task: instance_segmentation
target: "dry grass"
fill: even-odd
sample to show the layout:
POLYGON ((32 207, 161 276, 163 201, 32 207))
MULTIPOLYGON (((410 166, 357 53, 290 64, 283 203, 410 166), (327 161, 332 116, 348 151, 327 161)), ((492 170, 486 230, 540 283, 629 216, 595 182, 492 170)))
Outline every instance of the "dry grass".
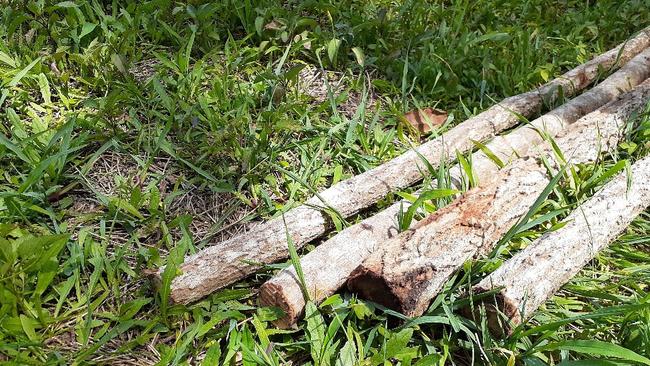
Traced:
MULTIPOLYGON (((360 76, 357 74, 323 70, 311 65, 307 65, 299 72, 297 89, 311 98, 313 104, 321 104, 329 101, 330 93, 334 100, 338 100, 343 94, 347 94, 344 101, 337 105, 338 112, 343 114, 350 119, 356 114, 364 98, 361 92, 351 88, 351 80, 358 80, 360 76)), ((365 72, 363 77, 366 87, 365 106, 367 114, 371 114, 377 111, 379 98, 372 85, 373 72, 365 72)))

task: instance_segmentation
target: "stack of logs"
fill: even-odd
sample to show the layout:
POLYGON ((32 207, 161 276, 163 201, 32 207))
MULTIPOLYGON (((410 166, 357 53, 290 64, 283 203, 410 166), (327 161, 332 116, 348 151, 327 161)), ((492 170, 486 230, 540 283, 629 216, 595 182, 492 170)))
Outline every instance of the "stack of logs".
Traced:
MULTIPOLYGON (((507 98, 481 113, 457 125, 442 135, 371 170, 338 183, 296 207, 240 236, 213 245, 187 258, 171 284, 170 300, 175 303, 190 303, 248 276, 260 268, 253 263, 272 263, 288 258, 287 234, 298 248, 326 233, 332 226, 327 210, 346 218, 372 205, 391 192, 406 188, 423 179, 424 159, 434 167, 454 160, 457 155, 470 152, 480 140, 503 164, 498 164, 482 150, 471 155, 473 180, 479 183, 452 202, 400 233, 397 228, 396 216, 410 205, 410 201, 402 201, 336 234, 301 259, 300 266, 306 289, 302 287, 295 268, 291 266, 280 272, 260 288, 260 304, 280 307, 286 314, 276 325, 289 328, 299 320, 308 299, 317 303, 344 287, 364 298, 374 301, 409 316, 421 316, 449 278, 467 261, 487 255, 511 228, 519 223, 553 179, 549 172, 558 172, 576 164, 592 162, 602 153, 616 149, 621 130, 631 116, 643 109, 650 98, 650 27, 624 43, 530 92, 507 98), (535 117, 546 106, 558 104, 575 96, 555 109, 503 135, 498 134, 519 124, 522 119, 535 117), (589 90, 583 91, 606 72, 617 70, 589 90), (557 148, 562 151, 566 161, 558 161, 557 148)), ((521 323, 627 226, 633 218, 650 205, 650 156, 632 165, 632 182, 629 186, 625 174, 618 175, 566 218, 565 226, 540 238, 512 258, 474 287, 475 292, 496 290, 496 295, 486 302, 491 327, 507 334, 513 325, 521 323), (504 313, 509 321, 499 321, 504 313)), ((458 165, 449 170, 452 185, 460 189, 468 178, 458 165)), ((156 274, 159 281, 164 269, 156 274)))

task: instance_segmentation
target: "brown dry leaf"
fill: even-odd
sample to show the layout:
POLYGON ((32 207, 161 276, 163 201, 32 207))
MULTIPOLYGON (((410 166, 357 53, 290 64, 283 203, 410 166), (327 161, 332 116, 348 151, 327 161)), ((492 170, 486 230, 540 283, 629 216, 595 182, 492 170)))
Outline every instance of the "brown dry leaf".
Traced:
POLYGON ((426 108, 409 112, 404 115, 405 120, 422 134, 430 133, 432 127, 441 126, 447 120, 448 114, 447 112, 439 109, 430 108, 426 108))
POLYGON ((283 25, 273 19, 272 21, 268 23, 264 26, 264 30, 270 30, 274 31, 281 30, 283 25))

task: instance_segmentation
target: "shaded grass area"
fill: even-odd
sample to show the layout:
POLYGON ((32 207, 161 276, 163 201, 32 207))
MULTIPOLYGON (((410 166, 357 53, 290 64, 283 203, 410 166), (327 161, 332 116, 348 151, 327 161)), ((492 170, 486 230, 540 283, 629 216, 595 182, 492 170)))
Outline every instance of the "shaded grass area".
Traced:
MULTIPOLYGON (((167 287, 155 291, 144 279, 145 272, 241 231, 255 221, 277 215, 317 190, 377 165, 427 138, 409 129, 399 116, 418 106, 434 106, 450 112, 449 127, 504 97, 528 90, 626 39, 649 22, 650 12, 647 1, 554 2, 464 1, 440 2, 408 1, 398 4, 387 1, 189 1, 7 1, 0 10, 0 173, 0 362, 22 364, 304 364, 332 365, 371 364, 546 364, 587 357, 614 356, 592 350, 577 351, 561 343, 584 339, 614 342, 642 355, 650 353, 647 256, 648 214, 640 216, 624 236, 542 309, 520 335, 504 341, 491 338, 484 325, 460 318, 453 312, 462 304, 457 295, 515 250, 554 227, 562 215, 515 236, 494 258, 467 265, 434 302, 426 316, 398 327, 388 321, 394 315, 344 293, 308 310, 307 319, 294 331, 279 331, 269 324, 279 314, 254 302, 257 285, 284 264, 273 265, 249 279, 189 307, 167 305, 167 287), (549 329, 535 325, 553 323, 549 329)), ((594 166, 584 166, 560 184, 535 216, 570 207, 589 196, 620 158, 632 160, 647 153, 650 130, 647 115, 632 120, 619 156, 608 156, 594 166)))

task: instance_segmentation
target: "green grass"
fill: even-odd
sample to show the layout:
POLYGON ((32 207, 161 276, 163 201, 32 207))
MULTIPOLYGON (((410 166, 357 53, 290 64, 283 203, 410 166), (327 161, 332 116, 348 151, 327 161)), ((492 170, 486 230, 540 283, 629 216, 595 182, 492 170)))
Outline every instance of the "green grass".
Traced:
MULTIPOLYGON (((609 169, 625 158, 631 162, 649 152, 650 123, 647 114, 633 119, 617 154, 567 173, 530 219, 552 217, 538 225, 516 233, 491 258, 468 264, 452 279, 424 317, 397 325, 394 314, 343 292, 308 310, 297 330, 279 331, 269 323, 280 315, 273 309, 256 307, 255 292, 260 284, 286 263, 271 266, 254 276, 190 306, 167 306, 168 285, 156 291, 145 279, 145 273, 167 263, 169 281, 184 255, 239 232, 251 222, 276 216, 320 189, 386 161, 426 138, 413 133, 400 122, 401 114, 418 106, 433 106, 449 111, 454 125, 506 96, 524 92, 615 45, 649 23, 648 1, 448 1, 251 1, 4 1, 0 11, 0 324, 0 362, 8 364, 232 364, 405 365, 464 364, 580 365, 569 361, 602 357, 602 364, 631 364, 629 354, 650 355, 649 257, 650 214, 643 213, 618 241, 561 290, 515 336, 503 341, 490 337, 484 324, 463 319, 454 312, 465 303, 458 295, 516 250, 555 227, 566 212, 604 183, 609 169), (303 85, 310 75, 318 77, 310 86, 303 85)), ((385 207, 398 197, 388 197, 365 215, 385 207)), ((435 207, 447 202, 436 198, 435 207)))

